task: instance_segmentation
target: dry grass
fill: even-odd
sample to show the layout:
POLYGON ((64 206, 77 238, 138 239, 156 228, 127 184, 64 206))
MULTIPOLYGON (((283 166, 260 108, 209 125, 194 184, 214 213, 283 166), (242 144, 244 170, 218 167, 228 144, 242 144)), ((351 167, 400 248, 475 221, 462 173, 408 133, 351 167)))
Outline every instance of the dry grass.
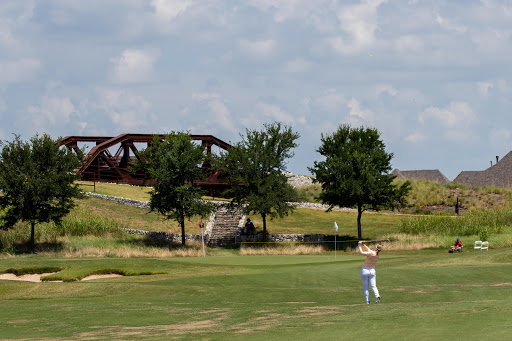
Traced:
MULTIPOLYGON (((65 258, 83 258, 87 257, 100 258, 106 257, 127 258, 142 258, 146 257, 155 258, 180 257, 201 257, 203 254, 201 242, 193 241, 188 241, 186 246, 176 245, 162 245, 154 246, 132 242, 144 239, 140 237, 136 237, 130 240, 118 243, 108 242, 103 242, 109 240, 102 237, 88 236, 71 239, 67 237, 61 237, 58 239, 65 247, 59 250, 42 250, 37 253, 41 255, 53 256, 65 258)), ((208 254, 208 248, 204 251, 208 254)))
MULTIPOLYGON (((428 248, 434 248, 445 247, 450 244, 450 240, 444 236, 440 237, 436 235, 423 236, 415 235, 410 235, 402 233, 398 233, 392 235, 388 237, 392 242, 382 242, 383 247, 383 251, 405 251, 420 250, 428 248)), ((347 247, 346 252, 358 252, 357 246, 356 248, 347 247)), ((375 245, 373 244, 368 244, 369 247, 373 249, 375 245)))
POLYGON ((184 249, 171 250, 159 248, 134 249, 130 247, 123 247, 116 249, 106 249, 95 247, 90 247, 78 250, 73 250, 69 249, 55 253, 48 254, 48 256, 53 255, 64 258, 76 258, 95 257, 100 258, 107 257, 130 258, 142 258, 146 257, 155 258, 180 257, 198 257, 202 256, 202 250, 192 249, 184 249))
POLYGON ((442 247, 446 246, 449 242, 446 236, 441 237, 436 235, 423 236, 417 235, 413 235, 398 233, 390 237, 394 241, 390 243, 384 243, 384 249, 391 251, 396 251, 419 250, 427 248, 433 248, 442 247))
POLYGON ((309 245, 299 244, 301 245, 265 246, 261 247, 245 246, 241 247, 239 255, 299 255, 322 254, 326 252, 325 247, 317 245, 309 245))

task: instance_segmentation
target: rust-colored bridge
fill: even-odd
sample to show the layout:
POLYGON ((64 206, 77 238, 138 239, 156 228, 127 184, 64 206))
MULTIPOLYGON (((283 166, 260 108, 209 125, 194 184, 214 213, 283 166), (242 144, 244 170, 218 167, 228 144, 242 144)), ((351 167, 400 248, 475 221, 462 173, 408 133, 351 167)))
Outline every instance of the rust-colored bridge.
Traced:
MULTIPOLYGON (((135 145, 138 143, 144 143, 148 146, 155 135, 153 134, 122 134, 115 137, 95 136, 68 136, 63 138, 60 145, 75 150, 78 154, 82 153, 77 143, 95 143, 95 146, 90 149, 84 157, 84 162, 79 171, 83 181, 92 181, 122 183, 135 185, 154 184, 154 180, 150 179, 146 179, 145 174, 136 174, 129 172, 128 168, 131 160, 134 158, 139 158, 139 153, 135 145), (116 152, 112 155, 111 150, 117 150, 116 152)), ((206 179, 198 182, 199 186, 210 192, 217 192, 225 187, 225 183, 219 181, 219 172, 212 170, 210 164, 205 163, 201 167, 209 171, 206 179)), ((211 155, 211 150, 212 146, 216 146, 221 149, 226 150, 231 147, 229 144, 211 135, 191 135, 191 140, 201 141, 203 147, 207 149, 207 153, 211 155)), ((165 135, 159 135, 162 140, 165 135)))

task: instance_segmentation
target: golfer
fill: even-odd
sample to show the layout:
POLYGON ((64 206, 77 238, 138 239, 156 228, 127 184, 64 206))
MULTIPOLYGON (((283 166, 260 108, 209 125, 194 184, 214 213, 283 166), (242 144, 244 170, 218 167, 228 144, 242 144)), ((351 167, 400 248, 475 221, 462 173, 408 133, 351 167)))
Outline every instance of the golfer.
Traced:
POLYGON ((364 241, 360 241, 358 246, 360 254, 366 256, 365 261, 361 269, 361 278, 363 282, 365 299, 367 304, 370 304, 369 291, 369 287, 371 287, 375 295, 377 304, 380 303, 380 296, 376 284, 376 275, 375 266, 379 258, 379 253, 382 249, 382 245, 378 244, 376 246, 376 250, 374 251, 367 247, 364 241))

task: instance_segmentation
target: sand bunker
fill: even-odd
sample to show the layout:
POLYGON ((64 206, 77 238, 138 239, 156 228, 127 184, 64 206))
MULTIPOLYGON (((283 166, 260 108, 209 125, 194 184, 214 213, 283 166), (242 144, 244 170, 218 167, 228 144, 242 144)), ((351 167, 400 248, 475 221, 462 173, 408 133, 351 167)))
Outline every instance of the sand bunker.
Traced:
MULTIPOLYGON (((16 276, 15 274, 9 273, 4 274, 0 274, 0 280, 9 280, 20 281, 37 282, 42 282, 40 277, 48 276, 56 273, 31 274, 24 275, 20 276, 16 276)), ((110 278, 117 277, 122 277, 122 275, 114 274, 107 274, 103 275, 92 275, 84 277, 82 281, 98 279, 110 278)), ((63 282, 58 280, 53 282, 63 282)))
POLYGON ((87 276, 82 279, 82 281, 98 279, 111 278, 119 277, 123 277, 122 275, 116 274, 104 274, 102 275, 93 275, 87 276))
POLYGON ((10 273, 0 274, 0 280, 14 280, 19 281, 38 282, 42 282, 40 277, 42 277, 55 274, 55 272, 53 273, 33 274, 29 274, 18 276, 14 274, 10 273))

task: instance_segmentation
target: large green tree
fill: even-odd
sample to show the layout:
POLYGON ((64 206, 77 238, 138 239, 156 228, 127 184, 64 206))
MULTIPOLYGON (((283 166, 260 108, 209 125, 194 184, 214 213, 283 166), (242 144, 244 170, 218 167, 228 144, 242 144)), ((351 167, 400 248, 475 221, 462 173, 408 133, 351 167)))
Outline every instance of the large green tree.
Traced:
POLYGON ((393 183, 395 176, 388 174, 391 170, 391 160, 394 154, 386 152, 384 143, 380 138, 380 134, 376 129, 363 127, 352 128, 348 125, 341 125, 333 135, 326 135, 322 134, 321 139, 322 144, 317 150, 323 157, 323 161, 315 161, 313 167, 309 168, 316 181, 322 185, 322 191, 319 198, 323 203, 329 205, 329 212, 334 206, 349 207, 356 207, 358 213, 357 218, 358 238, 362 240, 361 221, 362 214, 366 209, 394 208, 403 206, 406 202, 406 198, 411 186, 408 181, 399 186, 393 183))
POLYGON ((206 151, 202 146, 194 143, 187 132, 173 132, 164 135, 163 141, 160 136, 154 136, 151 145, 140 153, 140 161, 136 161, 135 168, 144 168, 149 175, 157 181, 150 195, 150 210, 159 212, 167 219, 173 219, 181 226, 182 240, 182 245, 185 245, 185 219, 189 219, 195 215, 204 216, 211 212, 212 206, 201 199, 202 193, 196 182, 205 176, 200 166, 206 158, 206 151))
POLYGON ((53 221, 58 224, 65 215, 75 206, 74 199, 83 197, 75 181, 81 177, 75 170, 80 166, 80 157, 67 148, 61 147, 48 135, 44 134, 43 136, 33 136, 30 141, 23 141, 16 135, 13 141, 0 141, 1 150, 0 159, 0 206, 5 210, 3 230, 11 227, 18 221, 29 222, 31 227, 31 247, 34 251, 35 225, 39 223, 53 221))
POLYGON ((246 214, 252 213, 259 214, 263 221, 263 232, 265 237, 267 232, 267 218, 283 217, 293 210, 294 206, 288 203, 297 199, 297 193, 293 187, 287 183, 287 178, 285 174, 286 161, 294 155, 292 151, 297 145, 296 141, 299 137, 298 133, 293 132, 291 128, 277 122, 270 124, 265 124, 263 129, 259 131, 246 129, 245 136, 241 135, 241 140, 226 152, 222 152, 216 167, 221 169, 224 178, 229 182, 230 186, 225 195, 233 198, 233 203, 241 207, 246 214))

